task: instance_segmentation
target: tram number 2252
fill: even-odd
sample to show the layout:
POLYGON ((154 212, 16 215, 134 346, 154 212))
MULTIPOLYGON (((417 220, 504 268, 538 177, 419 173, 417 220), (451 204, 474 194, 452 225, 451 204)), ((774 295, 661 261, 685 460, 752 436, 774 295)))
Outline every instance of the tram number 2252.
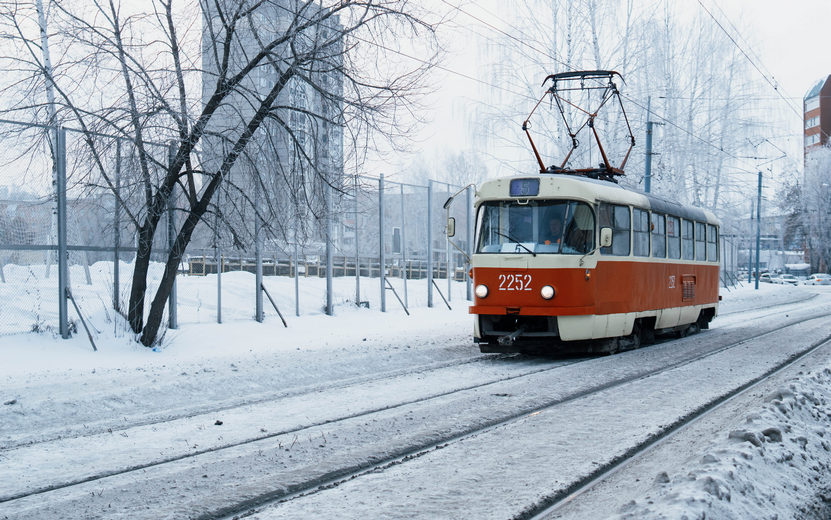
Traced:
POLYGON ((532 276, 529 274, 500 274, 498 277, 500 283, 499 284, 498 290, 503 291, 531 291, 532 276))

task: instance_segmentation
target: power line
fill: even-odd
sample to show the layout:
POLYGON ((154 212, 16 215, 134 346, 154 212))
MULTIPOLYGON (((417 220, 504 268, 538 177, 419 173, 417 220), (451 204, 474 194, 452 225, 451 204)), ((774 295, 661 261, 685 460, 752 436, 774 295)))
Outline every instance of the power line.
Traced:
MULTIPOLYGON (((409 54, 397 49, 393 49, 377 42, 365 39, 352 34, 355 39, 423 64, 432 66, 449 73, 495 89, 501 90, 530 100, 537 101, 535 97, 509 89, 463 73, 409 54)), ((518 38, 508 32, 504 31, 474 15, 460 6, 452 5, 448 0, 440 0, 445 4, 454 9, 506 36, 524 46, 555 61, 561 65, 568 66, 565 62, 550 54, 545 50, 541 50, 524 40, 518 38)), ((688 135, 698 141, 736 160, 741 161, 740 157, 726 150, 722 147, 695 134, 674 122, 654 112, 649 112, 669 125, 688 135)), ((630 96, 621 94, 627 100, 644 110, 647 108, 630 96)), ((761 72, 745 53, 748 59, 761 74, 761 72)), ((508 23, 509 27, 517 31, 519 29, 508 23)), ((471 31, 480 36, 489 39, 485 35, 471 31)), ((532 58, 527 53, 522 53, 527 58, 532 58)), ((751 173, 756 173, 749 170, 736 168, 751 173)), ((782 96, 781 92, 777 91, 778 95, 782 96)), ((734 44, 739 45, 733 40, 734 44)))
MULTIPOLYGON (((541 51, 530 44, 526 41, 519 38, 501 29, 465 10, 459 5, 457 6, 452 4, 447 0, 440 0, 445 4, 470 17, 521 44, 529 47, 533 50, 545 55, 561 65, 568 67, 569 65, 555 56, 549 55, 546 50, 541 51)), ((512 29, 519 30, 516 28, 509 24, 508 24, 512 29)))
POLYGON ((716 24, 725 34, 744 56, 781 98, 794 112, 802 121, 804 115, 798 111, 779 90, 778 86, 762 71, 756 63, 745 51, 734 38, 725 28, 707 7, 703 4, 702 0, 697 0, 700 5, 716 24))
MULTIPOLYGON (((527 94, 518 92, 463 73, 409 54, 400 50, 391 48, 377 42, 365 39, 353 33, 350 35, 355 39, 365 43, 385 50, 417 62, 434 67, 449 73, 480 84, 496 89, 501 90, 536 102, 536 98, 527 94)), ((310 17, 306 15, 299 15, 287 7, 278 4, 277 7, 289 13, 297 16, 308 21, 312 21, 310 17)))
MULTIPOLYGON (((479 21, 514 40, 524 46, 553 60, 558 63, 567 66, 567 64, 561 60, 550 54, 545 50, 541 50, 530 43, 500 29, 472 14, 460 6, 456 6, 452 4, 447 0, 441 0, 442 2, 473 19, 479 21)), ((736 160, 742 160, 738 156, 726 150, 722 147, 695 134, 685 128, 666 118, 650 110, 650 113, 662 120, 662 121, 688 135, 698 141, 736 160)), ((644 110, 647 108, 630 96, 621 94, 627 100, 644 110)), ((518 32, 518 29, 510 24, 508 26, 518 32)), ((749 170, 743 170, 749 173, 756 173, 749 170)), ((523 53, 525 57, 530 58, 528 54, 523 53)))

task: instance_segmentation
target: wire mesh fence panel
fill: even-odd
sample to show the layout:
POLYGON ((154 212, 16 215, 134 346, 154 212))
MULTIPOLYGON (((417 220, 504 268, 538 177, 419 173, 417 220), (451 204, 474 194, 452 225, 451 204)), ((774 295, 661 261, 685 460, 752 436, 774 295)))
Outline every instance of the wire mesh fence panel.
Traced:
MULTIPOLYGON (((385 297, 390 309, 398 306, 387 291, 393 291, 404 307, 426 305, 428 291, 435 289, 448 299, 463 297, 464 256, 448 247, 445 231, 447 213, 442 206, 456 187, 433 183, 432 187, 389 181, 382 186, 378 178, 352 177, 331 188, 304 180, 281 190, 264 185, 252 191, 243 172, 215 197, 211 209, 198 224, 180 264, 174 290, 175 307, 164 306, 162 322, 187 324, 256 319, 258 287, 266 290, 265 315, 326 313, 328 304, 379 307, 385 297), (430 265, 435 280, 448 280, 445 286, 427 284, 430 265), (297 193, 298 186, 316 202, 308 205, 297 193), (258 286, 258 268, 264 278, 258 286)), ((74 302, 67 318, 76 331, 78 319, 84 317, 94 333, 112 327, 117 333, 130 334, 127 321, 141 229, 151 215, 146 181, 165 174, 168 147, 148 142, 152 162, 141 165, 132 143, 97 135, 94 155, 80 134, 68 132, 66 143, 66 205, 65 222, 69 292, 74 302)), ((59 329, 58 248, 50 147, 41 135, 39 148, 30 146, 15 156, 6 138, 7 167, 25 165, 25 185, 38 188, 33 191, 0 188, 0 335, 59 329)), ((158 215, 146 277, 143 305, 145 322, 162 280, 170 252, 170 243, 182 225, 189 209, 182 193, 175 194, 158 215)), ((460 223, 456 240, 464 250, 468 243, 465 203, 452 206, 452 214, 460 223)))
POLYGON ((48 200, 0 200, 0 269, 0 335, 34 331, 56 330, 58 322, 58 308, 56 303, 58 295, 57 270, 53 265, 55 259, 54 252, 48 248, 50 243, 52 202, 48 200))
POLYGON ((74 301, 68 315, 71 323, 83 318, 92 329, 99 331, 109 327, 118 328, 120 332, 127 332, 126 322, 116 316, 127 308, 135 245, 135 227, 125 215, 137 215, 141 206, 135 193, 137 180, 140 176, 137 164, 130 160, 131 146, 117 139, 100 136, 84 136, 76 132, 67 132, 66 143, 67 186, 66 197, 66 233, 69 271, 68 288, 74 301), (87 139, 95 139, 96 152, 92 153, 87 139), (116 264, 116 249, 120 249, 118 268, 116 264), (115 278, 118 273, 118 284, 115 278))
POLYGON ((33 331, 56 330, 58 326, 57 286, 57 270, 54 266, 56 256, 50 246, 55 246, 57 237, 56 202, 52 195, 52 162, 47 132, 40 128, 2 123, 0 127, 0 162, 5 173, 4 186, 0 187, 0 336, 33 331))

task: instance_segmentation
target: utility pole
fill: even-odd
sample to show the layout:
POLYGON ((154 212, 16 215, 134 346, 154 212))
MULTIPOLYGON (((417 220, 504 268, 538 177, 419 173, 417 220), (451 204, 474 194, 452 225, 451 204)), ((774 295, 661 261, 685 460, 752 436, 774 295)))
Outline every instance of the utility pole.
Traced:
POLYGON ((652 150, 652 143, 653 125, 656 124, 651 119, 651 96, 648 97, 647 110, 646 135, 645 166, 644 189, 646 193, 651 193, 651 167, 653 151, 652 150))
MULTIPOLYGON (((748 241, 748 285, 752 282, 753 269, 752 267, 753 259, 752 248, 752 244, 748 241)), ((754 216, 753 209, 754 211, 754 202, 751 198, 750 218, 750 222, 748 226, 748 236, 749 234, 754 216)))
POLYGON ((757 223, 756 236, 756 256, 755 261, 756 273, 755 290, 758 290, 759 286, 759 281, 760 275, 759 271, 760 255, 760 224, 761 204, 762 182, 762 173, 760 169, 758 172, 758 191, 757 196, 756 219, 757 223))

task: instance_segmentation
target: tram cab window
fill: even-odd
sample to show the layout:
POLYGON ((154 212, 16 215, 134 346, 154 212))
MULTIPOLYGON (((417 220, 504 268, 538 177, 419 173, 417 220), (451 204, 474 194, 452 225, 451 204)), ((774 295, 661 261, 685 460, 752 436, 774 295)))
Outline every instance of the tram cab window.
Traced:
POLYGON ((718 243, 717 230, 716 226, 712 225, 707 225, 707 260, 713 262, 719 261, 718 248, 718 243))
POLYGON ((612 246, 608 247, 602 247, 600 252, 604 255, 627 256, 630 254, 630 211, 628 206, 624 206, 602 203, 599 208, 599 228, 608 227, 612 228, 613 232, 612 246))
POLYGON ((682 255, 684 260, 693 260, 694 256, 694 234, 693 236, 694 223, 689 220, 682 220, 682 255))
POLYGON ((667 254, 668 258, 677 259, 681 259, 681 250, 680 221, 678 217, 668 216, 666 218, 667 248, 667 254))
POLYGON ((479 230, 477 253, 511 253, 528 254, 532 253, 575 254, 586 254, 594 249, 595 223, 594 214, 590 206, 584 202, 563 200, 513 200, 489 201, 480 206, 477 226, 479 230))
POLYGON ((634 255, 648 257, 650 249, 650 235, 649 214, 647 210, 633 208, 633 225, 634 255))
POLYGON ((652 256, 658 258, 666 258, 666 234, 665 215, 654 213, 652 215, 652 256))
POLYGON ((700 222, 695 222, 695 260, 699 261, 703 261, 706 259, 705 250, 705 224, 700 222))

